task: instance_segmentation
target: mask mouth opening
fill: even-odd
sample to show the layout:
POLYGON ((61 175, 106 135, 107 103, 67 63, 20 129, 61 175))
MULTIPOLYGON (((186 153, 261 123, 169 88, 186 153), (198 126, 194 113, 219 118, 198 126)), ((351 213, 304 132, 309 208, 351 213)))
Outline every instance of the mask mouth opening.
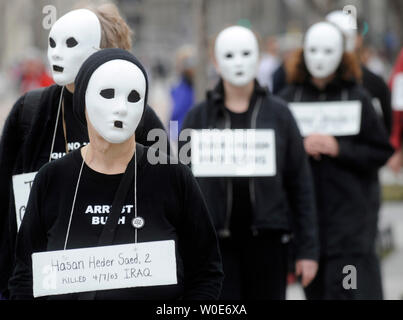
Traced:
POLYGON ((236 76, 243 76, 244 74, 244 72, 242 71, 238 71, 237 73, 236 71, 236 76))
POLYGON ((123 122, 121 121, 116 121, 115 120, 114 125, 116 128, 121 128, 119 129, 123 128, 123 122))
POLYGON ((53 70, 56 72, 60 72, 61 74, 64 70, 64 68, 60 66, 56 65, 53 65, 53 70))

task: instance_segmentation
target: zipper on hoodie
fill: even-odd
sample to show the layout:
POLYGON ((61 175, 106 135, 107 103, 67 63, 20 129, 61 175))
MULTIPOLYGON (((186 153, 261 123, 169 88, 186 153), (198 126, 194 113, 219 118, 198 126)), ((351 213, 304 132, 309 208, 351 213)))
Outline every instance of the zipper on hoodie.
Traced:
MULTIPOLYGON (((227 238, 231 236, 230 227, 230 223, 232 215, 233 193, 233 187, 232 180, 230 177, 227 182, 227 203, 226 218, 225 222, 224 229, 219 232, 220 238, 227 238)), ((254 179, 250 177, 249 181, 250 197, 252 208, 252 212, 255 212, 256 202, 254 179)), ((256 130, 257 120, 257 116, 261 107, 263 98, 260 98, 257 104, 257 108, 254 108, 251 119, 251 128, 256 130)), ((230 130, 231 126, 231 120, 229 115, 226 111, 224 112, 225 118, 225 128, 230 130)), ((253 235, 255 236, 259 233, 256 228, 252 226, 251 229, 253 235)))
MULTIPOLYGON (((255 215, 256 211, 256 201, 255 182, 253 177, 249 178, 249 188, 250 198, 252 209, 252 222, 251 229, 253 237, 258 235, 258 231, 256 227, 254 225, 253 216, 255 215)), ((256 129, 257 127, 257 117, 259 113, 263 100, 264 99, 260 97, 259 101, 257 104, 256 108, 254 108, 251 119, 251 129, 256 129)))

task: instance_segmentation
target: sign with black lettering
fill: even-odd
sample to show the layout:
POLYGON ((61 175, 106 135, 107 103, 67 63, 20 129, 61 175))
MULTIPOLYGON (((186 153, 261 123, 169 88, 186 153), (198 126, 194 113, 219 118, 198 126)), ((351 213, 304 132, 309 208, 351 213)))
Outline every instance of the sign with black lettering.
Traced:
POLYGON ((361 122, 361 114, 362 106, 361 101, 336 101, 334 102, 314 102, 290 103, 289 106, 296 120, 302 136, 306 137, 312 134, 320 134, 336 136, 352 136, 356 135, 360 132, 361 122))
POLYGON ((15 204, 16 216, 17 226, 17 230, 19 230, 26 208, 28 201, 31 188, 35 177, 38 172, 33 172, 31 173, 14 175, 12 179, 13 183, 13 188, 15 204))
POLYGON ((34 297, 46 296, 91 291, 138 287, 169 285, 177 284, 177 278, 175 244, 173 240, 160 241, 121 245, 77 249, 43 252, 32 254, 33 281, 33 289, 34 297))
POLYGON ((398 73, 395 77, 393 81, 392 96, 392 105, 394 110, 399 111, 403 111, 403 73, 398 73))
POLYGON ((276 158, 275 135, 274 130, 270 129, 249 129, 245 130, 241 129, 226 129, 222 130, 216 129, 193 130, 191 137, 191 154, 192 170, 195 176, 200 177, 242 177, 265 176, 276 176, 276 158))

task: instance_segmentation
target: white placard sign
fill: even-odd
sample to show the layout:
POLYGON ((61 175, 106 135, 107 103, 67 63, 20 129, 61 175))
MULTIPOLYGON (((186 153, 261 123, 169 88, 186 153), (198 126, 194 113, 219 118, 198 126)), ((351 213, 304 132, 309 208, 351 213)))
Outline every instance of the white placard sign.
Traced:
POLYGON ((393 81, 392 96, 392 105, 394 110, 399 111, 403 111, 403 73, 398 73, 395 77, 393 81))
POLYGON ((301 133, 303 137, 313 134, 323 134, 335 136, 351 136, 356 135, 360 132, 361 122, 361 115, 362 105, 360 101, 337 101, 335 102, 315 102, 289 103, 289 106, 296 120, 301 133))
POLYGON ((167 285, 177 284, 177 274, 175 250, 175 242, 172 240, 160 241, 121 245, 43 252, 32 254, 33 280, 33 291, 34 297, 113 289, 167 285))
POLYGON ((16 216, 17 226, 17 230, 19 230, 26 209, 26 205, 27 205, 32 184, 37 173, 36 171, 31 173, 15 175, 12 177, 13 182, 13 188, 15 203, 16 216))
POLYGON ((226 129, 222 130, 216 129, 205 129, 203 130, 193 130, 191 136, 191 158, 193 174, 197 177, 242 177, 265 176, 276 176, 276 157, 275 134, 274 130, 270 129, 226 129))

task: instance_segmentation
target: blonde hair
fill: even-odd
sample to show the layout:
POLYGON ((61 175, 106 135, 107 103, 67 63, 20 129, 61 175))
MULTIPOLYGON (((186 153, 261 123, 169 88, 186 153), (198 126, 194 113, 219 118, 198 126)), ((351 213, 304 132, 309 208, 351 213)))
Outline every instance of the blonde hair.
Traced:
POLYGON ((95 6, 92 4, 81 5, 81 8, 84 8, 90 10, 95 13, 99 20, 101 25, 101 41, 100 48, 119 48, 129 50, 132 48, 132 38, 134 33, 120 14, 118 8, 112 3, 107 3, 97 6, 95 6))

